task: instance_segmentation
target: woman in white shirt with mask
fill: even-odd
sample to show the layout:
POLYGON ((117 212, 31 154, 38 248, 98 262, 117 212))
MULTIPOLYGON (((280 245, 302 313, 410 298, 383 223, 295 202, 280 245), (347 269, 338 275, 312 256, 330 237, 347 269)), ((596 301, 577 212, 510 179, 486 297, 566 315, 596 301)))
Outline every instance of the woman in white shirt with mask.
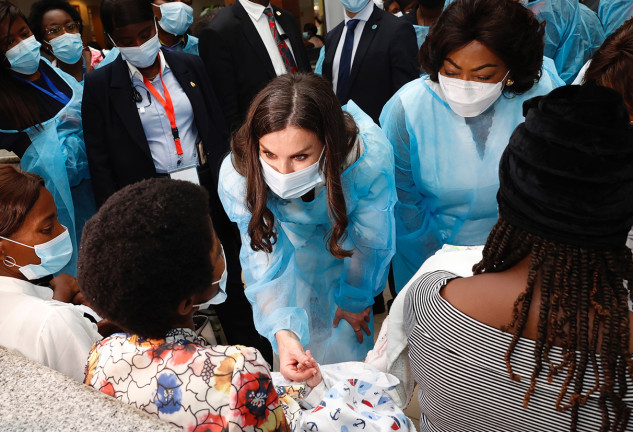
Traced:
POLYGON ((257 330, 270 341, 280 357, 280 370, 286 378, 297 381, 304 380, 316 371, 302 366, 309 357, 304 349, 311 350, 313 357, 320 363, 362 360, 373 345, 371 306, 375 295, 384 289, 390 260, 393 255, 395 231, 393 209, 396 200, 391 147, 379 127, 351 101, 342 111, 329 81, 313 74, 286 74, 275 79, 257 95, 248 112, 245 123, 233 138, 232 152, 223 162, 220 171, 219 195, 227 214, 238 226, 242 238, 241 261, 246 284, 246 295, 252 305, 257 330))
POLYGON ((543 58, 543 31, 533 14, 519 3, 505 0, 463 0, 449 5, 431 30, 420 50, 419 61, 428 74, 402 87, 384 107, 380 120, 383 130, 394 147, 398 198, 396 208, 397 250, 393 262, 396 291, 400 290, 415 273, 424 261, 444 244, 465 245, 482 245, 497 219, 496 195, 499 183, 498 174, 499 159, 515 127, 523 121, 522 101, 546 93, 563 83, 547 66, 543 58))
POLYGON ((101 339, 96 326, 85 317, 82 311, 69 302, 80 303, 81 297, 76 279, 63 273, 45 284, 43 279, 61 270, 71 258, 73 249, 68 230, 57 221, 57 210, 52 195, 44 186, 43 180, 37 175, 19 171, 9 165, 0 165, 0 289, 0 345, 57 370, 77 380, 83 380, 85 362, 92 344, 101 339))

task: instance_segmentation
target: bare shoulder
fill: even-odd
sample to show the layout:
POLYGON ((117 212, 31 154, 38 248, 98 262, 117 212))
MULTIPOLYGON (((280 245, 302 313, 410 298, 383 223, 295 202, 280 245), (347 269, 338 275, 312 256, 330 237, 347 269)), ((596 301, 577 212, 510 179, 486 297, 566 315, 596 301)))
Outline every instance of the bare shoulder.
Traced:
POLYGON ((515 274, 493 273, 485 274, 451 280, 442 290, 440 295, 458 310, 476 320, 497 328, 507 325, 511 322, 514 303, 519 295, 525 290, 527 274, 524 279, 515 274))

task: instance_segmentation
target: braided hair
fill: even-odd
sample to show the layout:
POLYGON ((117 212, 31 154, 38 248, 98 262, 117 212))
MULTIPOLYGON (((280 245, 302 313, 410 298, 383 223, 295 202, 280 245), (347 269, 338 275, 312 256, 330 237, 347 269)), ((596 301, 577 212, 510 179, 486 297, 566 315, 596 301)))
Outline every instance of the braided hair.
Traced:
POLYGON ((633 362, 629 345, 630 331, 628 302, 629 296, 627 285, 633 281, 633 257, 630 250, 624 245, 616 249, 604 250, 584 248, 546 239, 512 225, 501 217, 487 240, 481 261, 473 267, 474 274, 501 272, 509 269, 529 255, 529 270, 526 287, 514 303, 512 322, 501 330, 514 334, 505 354, 506 367, 511 379, 519 382, 522 378, 513 371, 512 356, 526 326, 536 287, 540 289, 539 317, 534 352, 534 367, 531 374, 529 388, 524 397, 523 406, 527 408, 543 369, 547 369, 547 379, 551 382, 556 375, 565 376, 555 405, 558 411, 571 411, 570 431, 577 431, 580 409, 592 394, 597 394, 602 420, 600 431, 625 431, 628 423, 631 409, 622 401, 628 390, 629 379, 633 379, 633 362), (556 364, 549 355, 555 345, 562 350, 562 362, 556 364), (593 372, 596 381, 585 383, 585 376, 588 368, 593 372))

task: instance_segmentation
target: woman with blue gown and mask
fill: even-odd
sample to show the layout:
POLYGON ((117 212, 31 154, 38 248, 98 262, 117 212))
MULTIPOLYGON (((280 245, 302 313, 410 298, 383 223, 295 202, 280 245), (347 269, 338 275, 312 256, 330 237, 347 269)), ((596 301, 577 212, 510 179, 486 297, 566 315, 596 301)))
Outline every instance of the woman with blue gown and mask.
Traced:
POLYGON ((77 250, 83 225, 96 211, 84 141, 81 117, 82 86, 75 78, 54 67, 40 55, 41 44, 36 40, 20 10, 5 0, 0 0, 0 107, 0 148, 15 152, 21 159, 20 163, 22 170, 40 175, 54 198, 60 222, 68 229, 73 245, 73 255, 61 272, 76 275, 77 250))
POLYGON ((371 307, 375 295, 385 288, 389 263, 395 250, 395 232, 393 209, 396 199, 392 149, 379 127, 351 101, 342 110, 329 82, 315 74, 288 74, 276 78, 256 96, 248 112, 245 123, 233 137, 231 154, 224 159, 220 171, 219 195, 227 214, 238 226, 242 239, 241 259, 246 285, 246 295, 253 307, 256 329, 269 340, 279 355, 281 373, 288 379, 302 382, 311 372, 302 367, 306 355, 304 349, 310 350, 319 363, 331 363, 363 359, 373 343, 370 329, 374 328, 371 307))
POLYGON ((513 130, 523 119, 522 102, 534 96, 545 94, 562 83, 555 72, 543 65, 543 43, 541 27, 532 13, 518 3, 502 0, 461 0, 448 6, 430 31, 419 53, 420 64, 428 74, 406 85, 385 105, 380 118, 381 126, 394 148, 396 184, 399 200, 396 206, 397 251, 392 262, 397 292, 403 287, 428 257, 445 244, 474 245, 483 243, 497 219, 496 195, 499 183, 497 170, 500 156, 513 130))

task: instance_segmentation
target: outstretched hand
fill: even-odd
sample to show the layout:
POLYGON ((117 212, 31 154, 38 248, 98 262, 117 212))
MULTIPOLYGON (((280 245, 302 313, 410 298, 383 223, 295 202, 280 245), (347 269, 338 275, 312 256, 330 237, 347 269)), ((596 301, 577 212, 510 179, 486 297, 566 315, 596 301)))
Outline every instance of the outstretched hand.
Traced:
POLYGON ((349 323, 354 331, 359 343, 363 343, 363 331, 369 336, 371 336, 371 332, 368 324, 370 320, 370 306, 369 306, 361 312, 357 313, 350 312, 337 307, 333 323, 334 328, 338 327, 340 320, 343 319, 349 323))
POLYGON ((286 379, 297 382, 301 382, 315 377, 315 372, 320 374, 315 362, 311 355, 304 352, 303 347, 295 334, 288 330, 280 330, 275 334, 279 348, 280 372, 286 379))

